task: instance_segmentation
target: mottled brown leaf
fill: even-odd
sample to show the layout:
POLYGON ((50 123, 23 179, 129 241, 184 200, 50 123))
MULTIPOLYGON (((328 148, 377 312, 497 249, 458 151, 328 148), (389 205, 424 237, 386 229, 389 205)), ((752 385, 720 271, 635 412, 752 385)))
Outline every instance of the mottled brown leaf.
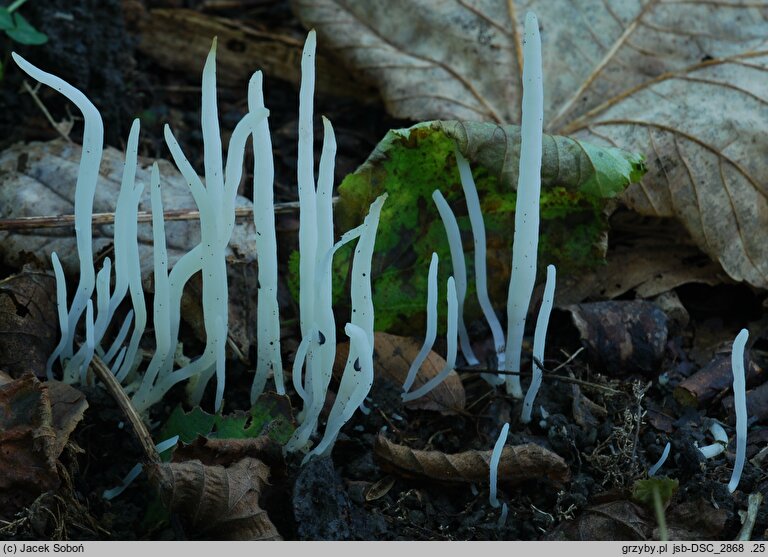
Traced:
POLYGON ((18 376, 26 372, 30 372, 38 376, 44 376, 48 357, 54 348, 57 340, 58 330, 56 308, 56 289, 55 280, 52 275, 25 270, 0 282, 0 367, 18 376))
POLYGON ((712 285, 730 281, 720 267, 693 245, 670 245, 667 234, 684 234, 677 225, 672 229, 661 231, 659 225, 653 225, 654 231, 659 232, 661 238, 640 236, 644 227, 639 225, 631 233, 631 237, 623 238, 621 244, 612 248, 606 264, 579 273, 558 278, 558 293, 557 300, 560 305, 574 304, 586 299, 592 295, 609 300, 617 298, 633 290, 639 298, 648 299, 669 291, 684 284, 693 283, 712 285))
POLYGON ((57 381, 47 381, 44 385, 48 390, 51 407, 52 423, 56 437, 53 449, 55 455, 60 455, 68 441, 71 434, 82 419, 85 411, 89 406, 85 396, 82 392, 67 384, 57 381))
POLYGON ((638 372, 648 374, 658 373, 667 340, 667 316, 653 303, 642 301, 608 301, 582 304, 565 307, 570 313, 591 361, 606 373, 612 376, 638 372))
MULTIPOLYGON (((380 332, 375 334, 375 352, 374 369, 377 377, 385 377, 401 388, 411 365, 421 348, 424 341, 380 332)), ((465 390, 456 371, 451 371, 443 382, 421 398, 406 403, 407 408, 418 409, 435 410, 445 414, 455 413, 465 408, 465 390)), ((447 365, 444 359, 432 350, 422 365, 411 388, 415 390, 438 374, 447 365)))
MULTIPOLYGON (((716 397, 732 389, 733 377, 730 353, 717 353, 708 364, 679 383, 673 392, 675 399, 681 404, 688 406, 696 406, 705 405, 716 397)), ((755 363, 746 353, 745 379, 749 387, 758 385, 766 378, 762 368, 755 363)))
POLYGON ((671 506, 667 511, 668 530, 669 540, 691 541, 719 539, 725 526, 729 513, 724 509, 715 507, 713 503, 700 498, 693 500, 680 502, 671 506))
POLYGON ((0 471, 0 516, 9 520, 17 510, 29 504, 43 492, 57 488, 60 482, 56 466, 57 452, 56 434, 53 427, 50 401, 48 389, 31 374, 26 374, 21 378, 0 387, 0 471))
POLYGON ((198 460, 187 461, 179 463, 155 464, 148 467, 150 478, 159 491, 162 501, 171 512, 178 515, 188 536, 198 539, 233 540, 277 540, 282 538, 263 509, 259 505, 259 497, 269 477, 269 468, 261 461, 246 457, 228 466, 206 465, 198 460))
POLYGON ((220 465, 225 466, 247 457, 260 460, 272 468, 276 466, 281 467, 285 465, 281 446, 266 435, 260 437, 239 439, 227 438, 218 439, 200 436, 194 441, 188 445, 179 446, 174 452, 173 457, 174 461, 181 462, 188 460, 199 460, 206 465, 220 465))
POLYGON ((499 26, 462 2, 395 0, 384 2, 368 2, 364 0, 294 0, 293 6, 305 25, 318 29, 320 50, 337 56, 379 89, 389 112, 397 117, 424 120, 443 118, 508 122, 518 119, 520 99, 518 80, 509 77, 519 71, 520 63, 513 41, 517 28, 509 26, 505 17, 506 3, 498 2, 493 12, 501 15, 499 26))
MULTIPOLYGON (((379 434, 374 445, 374 453, 383 468, 407 477, 421 477, 439 481, 472 483, 487 481, 489 476, 489 464, 492 451, 470 451, 454 454, 448 454, 438 451, 415 450, 406 446, 395 444, 379 434)), ((570 481, 570 470, 562 457, 538 445, 530 444, 504 447, 498 467, 498 481, 503 484, 514 485, 530 479, 547 479, 558 484, 570 481)))
POLYGON ((586 508, 573 520, 565 521, 559 524, 547 538, 551 541, 606 541, 619 540, 623 541, 638 540, 650 540, 656 520, 642 507, 630 501, 620 500, 586 508))

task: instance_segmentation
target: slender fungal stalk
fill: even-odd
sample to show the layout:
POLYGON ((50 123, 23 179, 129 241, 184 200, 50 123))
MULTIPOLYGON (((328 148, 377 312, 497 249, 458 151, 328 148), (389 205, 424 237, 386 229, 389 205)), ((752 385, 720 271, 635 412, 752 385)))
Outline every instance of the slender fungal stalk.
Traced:
POLYGON ((439 190, 435 190, 432 196, 444 225, 449 246, 458 299, 459 337, 460 348, 469 365, 477 365, 479 361, 472 350, 464 319, 464 305, 466 296, 467 284, 466 266, 459 227, 455 216, 451 208, 439 190))
MULTIPOLYGON (((285 389, 282 365, 280 335, 280 319, 278 302, 277 247, 274 208, 274 165, 268 119, 266 118, 253 128, 254 160, 254 171, 253 216, 256 233, 255 237, 258 267, 257 300, 257 366, 251 392, 252 405, 264 390, 267 378, 271 373, 274 379, 277 394, 285 394, 285 389)), ((248 100, 250 112, 265 110, 261 72, 255 72, 249 84, 248 100)))
MULTIPOLYGON (((537 19, 533 12, 526 14, 523 52, 524 56, 521 143, 515 217, 515 229, 513 243, 512 266, 507 305, 508 324, 504 370, 519 373, 523 338, 527 313, 536 278, 539 228, 539 212, 541 177, 543 109, 543 89, 541 43, 537 19)), ((523 398, 519 375, 508 375, 506 379, 507 392, 515 398, 523 398)))

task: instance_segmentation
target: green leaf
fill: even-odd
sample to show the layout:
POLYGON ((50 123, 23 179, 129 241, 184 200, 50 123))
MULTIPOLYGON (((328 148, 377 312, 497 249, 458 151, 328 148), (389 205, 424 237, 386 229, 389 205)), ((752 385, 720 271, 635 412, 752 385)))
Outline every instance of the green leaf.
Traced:
POLYGON ((662 507, 666 507, 679 486, 679 481, 676 479, 672 479, 665 477, 654 477, 649 479, 639 480, 634 483, 632 490, 632 499, 637 502, 652 507, 654 504, 654 491, 657 491, 661 499, 662 507))
POLYGON ((199 407, 194 408, 188 412, 184 412, 183 408, 179 404, 172 412, 161 431, 159 438, 162 440, 168 439, 178 434, 180 442, 187 444, 192 442, 198 435, 207 436, 212 430, 217 417, 204 411, 199 407))
POLYGON ((614 197, 620 193, 631 183, 638 182, 645 172, 643 155, 628 153, 617 148, 603 147, 598 147, 583 141, 575 141, 593 165, 595 171, 591 178, 582 183, 580 187, 581 191, 595 196, 607 198, 614 197))
POLYGON ((235 439, 255 438, 265 434, 278 443, 285 444, 295 430, 290 417, 290 406, 285 397, 267 394, 261 397, 248 412, 238 412, 228 415, 212 415, 198 407, 186 412, 179 406, 174 409, 162 429, 159 438, 164 439, 179 435, 180 440, 186 444, 191 443, 198 436, 235 439))
POLYGON ((5 30, 6 34, 12 39, 17 42, 24 45, 40 45, 46 43, 48 39, 47 35, 36 30, 24 17, 15 12, 12 16, 16 26, 5 30))
MULTIPOLYGON (((486 225, 489 295, 496 307, 504 307, 509 282, 520 143, 519 127, 480 123, 435 121, 389 132, 362 166, 340 184, 336 218, 339 230, 347 230, 361 222, 373 200, 386 190, 390 195, 383 208, 377 236, 373 267, 376 330, 423 334, 427 271, 433 250, 439 254, 440 313, 445 316, 445 285, 452 268, 444 227, 431 197, 434 190, 439 188, 454 210, 462 232, 469 285, 464 312, 468 321, 481 315, 475 294, 472 237, 454 155, 456 146, 471 162, 486 225)), ((603 263, 608 225, 604 210, 607 199, 614 197, 644 174, 643 157, 613 148, 601 148, 566 137, 544 135, 543 146, 539 268, 542 278, 546 264, 555 263, 562 274, 575 274, 603 263)), ((352 249, 339 251, 339 264, 350 259, 352 249)))
POLYGON ((6 31, 15 27, 12 15, 5 7, 0 7, 0 30, 6 31))

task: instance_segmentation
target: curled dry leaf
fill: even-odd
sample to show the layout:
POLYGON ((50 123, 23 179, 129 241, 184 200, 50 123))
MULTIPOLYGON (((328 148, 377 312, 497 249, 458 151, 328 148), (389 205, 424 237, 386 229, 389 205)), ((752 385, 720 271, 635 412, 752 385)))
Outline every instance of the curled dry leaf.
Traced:
POLYGON ((272 469, 276 467, 284 467, 285 465, 281 446, 266 435, 255 438, 236 439, 232 438, 209 438, 201 435, 190 444, 178 447, 174 452, 174 460, 178 462, 189 460, 199 460, 207 465, 219 465, 226 466, 231 463, 246 457, 257 459, 265 463, 272 469))
POLYGON ((0 282, 0 351, 0 367, 18 376, 27 371, 39 376, 45 375, 46 362, 56 343, 58 331, 56 309, 56 288, 54 276, 32 271, 26 269, 19 274, 10 277, 0 282))
POLYGON ((169 510, 179 516, 188 536, 196 538, 224 540, 278 540, 282 538, 263 509, 259 505, 259 497, 269 477, 269 467, 259 460, 245 457, 228 466, 216 465, 205 465, 199 459, 177 463, 166 463, 154 464, 148 467, 149 477, 158 490, 163 502, 169 510))
MULTIPOLYGON (((563 522, 546 538, 551 541, 562 541, 655 540, 659 539, 659 530, 653 512, 631 501, 618 500, 586 508, 573 520, 563 522)), ((728 516, 727 510, 714 508, 712 503, 700 499, 674 503, 665 511, 669 540, 695 541, 716 539, 723 530, 728 516)))
POLYGON ((667 340, 667 317, 655 304, 643 301, 609 301, 582 304, 565 307, 570 313, 591 361, 602 370, 611 376, 638 372, 648 374, 658 373, 667 340))
POLYGON ((572 275, 567 275, 558 280, 558 305, 575 304, 593 295, 610 300, 615 299, 633 290, 638 298, 647 299, 668 292, 681 285, 692 283, 713 285, 730 281, 724 274, 720 267, 693 245, 672 245, 664 238, 646 238, 632 233, 632 237, 623 238, 621 243, 612 248, 606 264, 572 275))
MULTIPOLYGON (((733 373, 731 365, 731 354, 717 353, 708 364, 679 383, 673 392, 675 399, 681 404, 687 406, 700 406, 705 405, 719 395, 731 389, 733 381, 733 373)), ((747 365, 745 369, 745 378, 747 385, 751 387, 759 384, 766 379, 763 369, 752 360, 747 352, 747 365)))
MULTIPOLYGON (((489 474, 489 464, 492 451, 470 451, 454 454, 448 454, 438 451, 423 451, 396 444, 379 434, 374 445, 374 453, 379 460, 382 468, 403 476, 420 477, 441 481, 470 483, 487 481, 489 474)), ((570 481, 570 470, 562 457, 538 445, 529 443, 515 446, 505 446, 500 459, 498 470, 498 481, 503 484, 514 485, 530 479, 547 479, 559 485, 570 481)))
POLYGON ((545 126, 547 131, 646 154, 649 170, 642 182, 629 186, 622 199, 639 214, 679 219, 698 246, 723 268, 731 278, 768 288, 768 246, 763 233, 768 227, 768 165, 764 165, 768 124, 768 97, 764 88, 768 77, 767 20, 761 3, 702 1, 676 2, 625 0, 615 2, 558 0, 500 1, 479 3, 448 0, 394 0, 374 6, 366 0, 292 0, 305 26, 318 28, 319 43, 378 87, 391 114, 416 120, 437 119, 483 120, 499 123, 519 122, 522 26, 526 10, 535 11, 541 23, 545 101, 545 126))
POLYGON ((80 420, 87 405, 82 394, 69 386, 52 382, 44 384, 28 373, 21 378, 0 387, 0 471, 0 517, 9 520, 17 511, 33 502, 41 493, 58 488, 60 481, 57 469, 57 460, 73 429, 80 420))
MULTIPOLYGON (((386 378, 391 381, 401 390, 411 365, 421 348, 423 342, 407 337, 403 337, 377 331, 375 335, 375 353, 374 370, 377 378, 386 378)), ((418 409, 435 410, 445 414, 457 413, 465 408, 465 390, 456 371, 451 371, 445 380, 424 396, 406 403, 407 408, 418 409)), ((438 374, 446 365, 445 359, 431 350, 426 359, 419 370, 411 390, 416 389, 438 374)))
POLYGON ((621 500, 602 504, 584 509, 575 520, 561 522, 546 538, 550 541, 608 541, 617 540, 626 541, 651 539, 656 520, 641 506, 630 501, 621 500))
MULTIPOLYGON (((0 217, 5 218, 74 214, 74 195, 81 151, 81 147, 59 139, 46 143, 17 144, 0 153, 0 217)), ((49 261, 51 252, 56 251, 66 272, 75 273, 79 268, 75 238, 72 228, 57 228, 22 234, 0 231, 0 258, 10 265, 18 266, 21 251, 32 252, 42 261, 49 261)), ((94 213, 114 212, 119 192, 124 164, 124 153, 112 148, 106 148, 102 159, 93 208, 94 213)), ((197 210, 185 180, 170 162, 160 160, 163 203, 166 210, 197 210)), ((169 266, 199 242, 199 224, 195 221, 174 221, 166 223, 166 231, 169 266)), ((236 224, 227 254, 255 259, 254 226, 250 218, 236 224)), ((151 224, 141 222, 138 226, 138 237, 140 261, 143 278, 149 277, 153 269, 151 224)), ((152 161, 139 160, 136 181, 145 185, 139 206, 140 211, 150 211, 149 175, 152 161)), ((93 250, 98 253, 113 243, 113 225, 102 225, 93 228, 93 250)), ((238 196, 237 206, 247 206, 251 202, 238 196)))

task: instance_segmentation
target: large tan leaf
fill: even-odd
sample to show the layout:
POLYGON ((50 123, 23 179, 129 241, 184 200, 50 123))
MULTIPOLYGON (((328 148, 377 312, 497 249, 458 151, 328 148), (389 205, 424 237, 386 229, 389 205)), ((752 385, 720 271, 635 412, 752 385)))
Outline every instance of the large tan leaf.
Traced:
POLYGON ((391 113, 411 119, 460 119, 518 123, 519 119, 521 28, 526 10, 536 11, 542 28, 545 86, 545 125, 548 131, 647 154, 649 171, 642 182, 627 189, 622 199, 640 214, 678 218, 696 243, 733 278, 768 288, 768 242, 761 241, 768 226, 768 207, 766 203, 768 138, 768 4, 735 1, 587 0, 392 0, 383 4, 361 0, 294 0, 293 4, 305 24, 317 28, 321 44, 378 86, 391 113))

